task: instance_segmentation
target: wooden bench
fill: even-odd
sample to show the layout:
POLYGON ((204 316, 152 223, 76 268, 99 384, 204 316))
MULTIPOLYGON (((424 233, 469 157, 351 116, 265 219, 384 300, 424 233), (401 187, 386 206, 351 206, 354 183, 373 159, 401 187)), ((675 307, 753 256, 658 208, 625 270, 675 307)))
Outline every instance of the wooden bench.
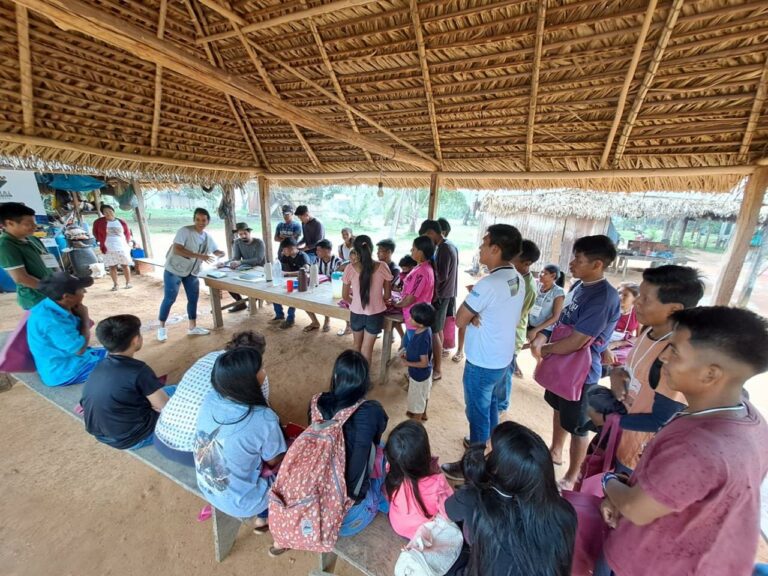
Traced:
POLYGON ((163 269, 165 266, 165 260, 160 260, 149 258, 135 258, 133 259, 137 275, 148 274, 153 272, 155 268, 159 268, 163 269))
MULTIPOLYGON (((393 532, 386 515, 378 514, 373 523, 357 536, 339 539, 334 552, 319 555, 319 569, 310 571, 310 576, 326 576, 333 573, 337 559, 340 558, 367 576, 391 576, 401 548, 406 541, 393 532)), ((135 450, 123 451, 146 464, 181 487, 204 500, 198 488, 194 468, 174 462, 164 457, 151 445, 135 450)), ((72 417, 82 422, 82 418, 72 411, 81 399, 83 385, 59 387, 48 387, 42 383, 37 373, 20 373, 8 375, 13 381, 22 383, 72 417)), ((213 508, 213 532, 216 561, 222 562, 232 549, 241 525, 241 521, 213 508)), ((0 348, 4 345, 9 333, 0 333, 0 348)))

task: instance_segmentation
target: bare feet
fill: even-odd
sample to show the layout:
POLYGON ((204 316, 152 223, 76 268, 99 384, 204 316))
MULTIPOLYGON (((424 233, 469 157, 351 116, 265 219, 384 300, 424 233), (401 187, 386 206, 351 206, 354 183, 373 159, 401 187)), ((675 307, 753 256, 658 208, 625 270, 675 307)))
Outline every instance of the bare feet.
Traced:
POLYGON ((569 491, 573 489, 576 482, 575 479, 571 479, 564 477, 557 482, 558 489, 561 491, 565 490, 569 491))
POLYGON ((562 466, 563 463, 562 458, 562 453, 560 452, 555 452, 550 446, 550 455, 555 466, 562 466))

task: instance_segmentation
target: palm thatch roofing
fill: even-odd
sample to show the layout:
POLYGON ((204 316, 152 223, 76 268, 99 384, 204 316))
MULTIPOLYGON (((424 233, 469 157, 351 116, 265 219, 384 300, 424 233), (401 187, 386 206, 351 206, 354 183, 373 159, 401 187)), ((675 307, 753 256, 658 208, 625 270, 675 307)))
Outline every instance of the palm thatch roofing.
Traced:
POLYGON ((661 189, 721 192, 731 189, 768 151, 768 3, 764 0, 223 0, 0 0, 0 165, 62 171, 88 172, 161 181, 243 182, 261 173, 291 184, 306 184, 312 177, 333 181, 376 181, 383 171, 390 185, 427 185, 430 173, 441 172, 441 187, 532 188, 576 186, 609 191, 661 189))

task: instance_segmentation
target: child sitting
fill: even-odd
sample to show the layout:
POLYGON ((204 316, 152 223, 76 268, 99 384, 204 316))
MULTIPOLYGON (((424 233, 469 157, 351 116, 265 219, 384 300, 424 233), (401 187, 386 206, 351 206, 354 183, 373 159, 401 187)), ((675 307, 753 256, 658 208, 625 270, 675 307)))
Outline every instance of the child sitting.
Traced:
MULTIPOLYGON (((340 269, 343 261, 333 254, 332 249, 332 244, 328 239, 323 239, 316 244, 316 250, 318 270, 319 275, 330 277, 332 273, 340 269)), ((311 322, 311 324, 304 328, 303 332, 311 332, 320 328, 320 324, 317 316, 313 312, 308 312, 311 322)), ((326 316, 322 326, 322 332, 330 332, 330 317, 326 316)))
MULTIPOLYGON (((299 250, 298 243, 294 239, 289 237, 281 241, 279 247, 279 261, 281 265, 284 277, 292 277, 297 276, 300 269, 304 268, 308 271, 310 264, 310 260, 306 253, 299 250)), ((273 303, 275 317, 269 322, 275 324, 279 324, 280 328, 287 329, 293 326, 295 321, 295 307, 289 307, 287 313, 287 319, 284 315, 282 304, 273 303)))
POLYGON ((167 402, 175 387, 165 387, 148 365, 133 357, 142 348, 143 340, 140 331, 141 323, 138 317, 131 315, 116 315, 104 319, 97 325, 96 336, 110 354, 94 368, 84 386, 81 404, 83 409, 86 430, 101 442, 118 449, 136 449, 152 443, 155 426, 160 412, 167 402))
POLYGON ((410 319, 415 331, 408 341, 402 354, 403 364, 407 366, 409 379, 407 417, 427 421, 427 406, 432 385, 432 327, 435 317, 435 310, 430 304, 420 303, 413 306, 410 311, 410 319))
POLYGON ((420 422, 408 420, 399 424, 391 433, 386 445, 385 451, 389 467, 385 482, 385 486, 390 503, 389 517, 393 530, 402 537, 411 539, 420 525, 430 520, 439 512, 444 512, 444 501, 453 494, 453 490, 442 475, 431 452, 427 431, 420 422))
POLYGON ((418 264, 412 256, 405 256, 400 259, 398 263, 400 270, 397 280, 393 284, 392 290, 394 291, 401 292, 403 288, 403 284, 405 279, 408 275, 418 264))

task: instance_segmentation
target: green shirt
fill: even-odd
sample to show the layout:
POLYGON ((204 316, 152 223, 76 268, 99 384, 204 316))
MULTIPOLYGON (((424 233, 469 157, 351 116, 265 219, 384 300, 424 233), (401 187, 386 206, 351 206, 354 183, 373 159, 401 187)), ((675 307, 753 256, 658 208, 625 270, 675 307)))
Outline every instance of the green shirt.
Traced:
MULTIPOLYGON (((6 270, 24 268, 29 275, 39 279, 46 278, 52 274, 52 270, 47 267, 43 261, 41 256, 49 253, 38 237, 31 236, 21 240, 7 233, 3 233, 0 237, 0 265, 6 270)), ((46 297, 41 292, 17 283, 17 301, 22 308, 28 310, 46 297)))
POLYGON ((529 313, 536 300, 537 293, 537 289, 533 274, 530 272, 522 277, 525 284, 525 295, 520 320, 517 327, 516 338, 516 353, 520 353, 525 342, 526 342, 529 313))

